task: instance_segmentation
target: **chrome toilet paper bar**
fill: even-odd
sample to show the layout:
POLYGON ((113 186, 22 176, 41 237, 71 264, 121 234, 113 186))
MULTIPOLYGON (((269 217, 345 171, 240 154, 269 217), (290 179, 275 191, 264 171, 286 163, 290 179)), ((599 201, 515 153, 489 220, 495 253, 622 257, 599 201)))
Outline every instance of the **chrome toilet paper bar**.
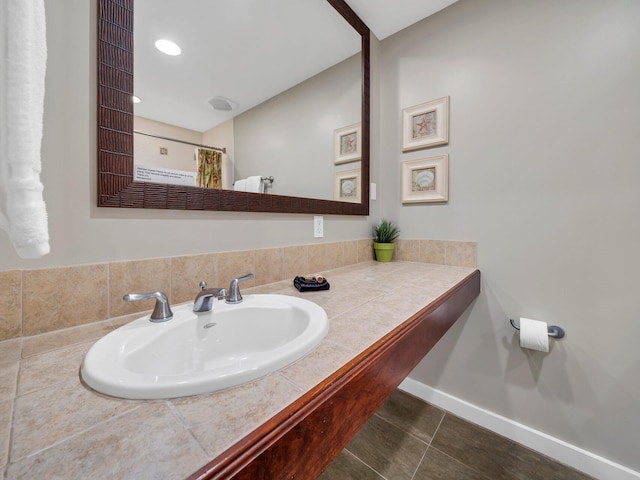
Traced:
MULTIPOLYGON (((552 325, 547 326, 548 336, 554 338, 559 339, 564 337, 565 333, 564 329, 558 326, 552 325)), ((520 328, 515 322, 513 319, 509 319, 511 324, 515 329, 520 330, 520 328)))

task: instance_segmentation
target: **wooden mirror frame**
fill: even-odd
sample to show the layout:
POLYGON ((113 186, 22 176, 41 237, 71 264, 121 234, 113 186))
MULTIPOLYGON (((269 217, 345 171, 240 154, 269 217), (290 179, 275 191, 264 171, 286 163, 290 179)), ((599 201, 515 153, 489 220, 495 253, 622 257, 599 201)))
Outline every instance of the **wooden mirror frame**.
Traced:
POLYGON ((97 71, 97 175, 98 179, 97 202, 99 207, 257 212, 356 215, 369 215, 370 137, 370 34, 369 29, 348 5, 342 0, 327 0, 362 37, 362 114, 361 204, 290 196, 208 189, 185 186, 139 182, 133 180, 134 165, 133 150, 133 105, 132 100, 134 81, 134 40, 133 0, 98 0, 97 71))

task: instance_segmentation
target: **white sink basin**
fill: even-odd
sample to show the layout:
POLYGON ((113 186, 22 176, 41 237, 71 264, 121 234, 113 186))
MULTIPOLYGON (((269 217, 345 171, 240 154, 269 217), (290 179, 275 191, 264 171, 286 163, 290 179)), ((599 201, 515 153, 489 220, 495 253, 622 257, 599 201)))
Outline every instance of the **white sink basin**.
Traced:
POLYGON ((152 399, 171 398, 206 393, 245 383, 287 366, 313 350, 328 333, 328 319, 325 311, 313 302, 285 295, 245 295, 242 304, 230 305, 216 301, 212 312, 194 313, 190 303, 173 308, 174 318, 164 323, 151 323, 148 316, 136 320, 108 334, 93 345, 87 354, 81 368, 81 375, 87 385, 99 392, 116 397, 132 399, 152 399))

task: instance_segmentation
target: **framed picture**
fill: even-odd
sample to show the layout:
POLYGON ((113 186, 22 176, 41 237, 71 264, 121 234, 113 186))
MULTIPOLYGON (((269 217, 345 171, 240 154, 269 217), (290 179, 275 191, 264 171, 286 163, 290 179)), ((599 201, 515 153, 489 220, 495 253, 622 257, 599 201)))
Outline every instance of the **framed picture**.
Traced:
POLYGON ((334 164, 340 164, 357 161, 361 159, 361 123, 356 124, 341 128, 334 131, 334 164))
POLYGON ((448 201, 448 155, 441 155, 428 158, 406 161, 402 163, 402 204, 413 203, 444 202, 448 201))
POLYGON ((426 103, 403 109, 403 152, 445 144, 448 144, 449 104, 449 97, 447 96, 426 103))
POLYGON ((334 174, 334 200, 346 202, 361 203, 361 170, 357 169, 351 170, 338 172, 334 174))

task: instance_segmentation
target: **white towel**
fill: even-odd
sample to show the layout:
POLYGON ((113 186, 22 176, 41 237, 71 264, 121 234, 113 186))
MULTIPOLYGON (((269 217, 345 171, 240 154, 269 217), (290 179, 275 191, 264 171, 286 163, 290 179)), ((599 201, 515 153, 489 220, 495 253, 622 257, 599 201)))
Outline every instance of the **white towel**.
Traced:
POLYGON ((247 181, 247 179, 240 179, 242 180, 237 180, 234 184, 234 190, 237 191, 246 191, 247 181))
POLYGON ((47 55, 44 0, 0 0, 0 228, 7 231, 17 254, 24 258, 37 258, 50 252, 47 216, 42 194, 43 187, 40 181, 41 164, 40 153, 42 137, 46 62, 47 55))

